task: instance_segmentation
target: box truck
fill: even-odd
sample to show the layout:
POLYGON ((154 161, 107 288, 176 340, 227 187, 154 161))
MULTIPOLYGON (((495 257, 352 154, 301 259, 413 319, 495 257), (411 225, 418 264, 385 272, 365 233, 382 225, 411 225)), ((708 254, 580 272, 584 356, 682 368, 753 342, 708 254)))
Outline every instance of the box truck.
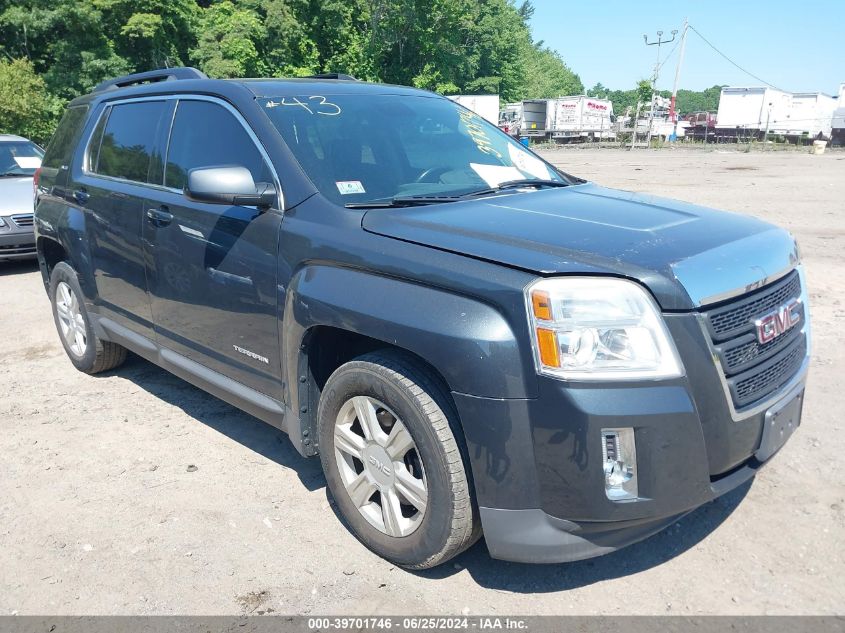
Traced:
POLYGON ((613 109, 611 101, 593 98, 582 95, 560 97, 552 99, 530 100, 523 101, 523 127, 522 134, 535 137, 540 137, 562 141, 591 138, 602 139, 616 138, 612 125, 613 109))
POLYGON ((476 113, 494 125, 498 125, 499 119, 499 95, 452 95, 446 97, 460 104, 476 113))

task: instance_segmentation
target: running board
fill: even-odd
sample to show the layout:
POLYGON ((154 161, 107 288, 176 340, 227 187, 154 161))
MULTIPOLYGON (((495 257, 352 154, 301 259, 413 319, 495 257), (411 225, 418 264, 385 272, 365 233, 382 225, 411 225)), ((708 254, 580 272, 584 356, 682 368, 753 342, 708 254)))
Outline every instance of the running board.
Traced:
MULTIPOLYGON (((214 396, 287 433, 290 438, 299 438, 299 421, 296 415, 283 403, 211 369, 172 350, 160 347, 157 343, 107 318, 97 315, 91 315, 96 321, 95 331, 104 333, 106 339, 115 342, 182 379, 214 396)), ((310 456, 316 453, 312 448, 303 446, 300 441, 293 441, 295 448, 304 456, 310 456)))

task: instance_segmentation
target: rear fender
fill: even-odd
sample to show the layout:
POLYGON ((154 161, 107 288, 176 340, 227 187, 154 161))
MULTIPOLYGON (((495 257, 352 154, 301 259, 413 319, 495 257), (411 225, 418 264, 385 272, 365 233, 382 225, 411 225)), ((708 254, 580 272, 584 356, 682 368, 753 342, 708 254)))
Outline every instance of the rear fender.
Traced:
POLYGON ((68 261, 77 273, 79 283, 87 303, 92 304, 96 301, 96 285, 94 281, 93 268, 88 245, 89 236, 86 232, 86 219, 83 210, 77 207, 42 198, 39 203, 36 215, 36 232, 39 261, 46 288, 50 285, 44 258, 44 240, 51 240, 59 244, 67 254, 68 261))

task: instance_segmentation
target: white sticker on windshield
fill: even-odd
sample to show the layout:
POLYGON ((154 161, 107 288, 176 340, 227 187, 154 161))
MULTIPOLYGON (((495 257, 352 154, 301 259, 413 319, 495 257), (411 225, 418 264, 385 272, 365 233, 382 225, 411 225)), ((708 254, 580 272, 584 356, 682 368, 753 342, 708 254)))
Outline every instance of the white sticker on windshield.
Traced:
POLYGON ((508 150, 511 160, 516 167, 525 173, 540 179, 549 179, 550 175, 549 170, 542 161, 516 146, 508 143, 508 150))
POLYGON ((42 162, 40 157, 34 156, 35 157, 23 156, 15 156, 14 159, 20 168, 25 169, 36 169, 40 167, 42 162))
POLYGON ((516 167, 471 163, 470 166, 490 187, 495 187, 505 182, 524 179, 523 175, 516 167))
POLYGON ((341 195, 358 194, 365 193, 365 189, 360 181, 336 181, 336 185, 341 195))

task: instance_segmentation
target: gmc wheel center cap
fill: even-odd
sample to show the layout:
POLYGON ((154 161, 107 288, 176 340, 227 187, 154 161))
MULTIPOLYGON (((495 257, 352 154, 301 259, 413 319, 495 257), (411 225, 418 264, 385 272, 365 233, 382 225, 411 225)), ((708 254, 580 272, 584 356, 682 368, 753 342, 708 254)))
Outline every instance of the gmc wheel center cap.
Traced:
POLYGON ((388 454, 385 449, 377 444, 373 443, 364 448, 362 455, 365 469, 372 480, 381 486, 391 486, 394 482, 394 475, 392 462, 388 454))

